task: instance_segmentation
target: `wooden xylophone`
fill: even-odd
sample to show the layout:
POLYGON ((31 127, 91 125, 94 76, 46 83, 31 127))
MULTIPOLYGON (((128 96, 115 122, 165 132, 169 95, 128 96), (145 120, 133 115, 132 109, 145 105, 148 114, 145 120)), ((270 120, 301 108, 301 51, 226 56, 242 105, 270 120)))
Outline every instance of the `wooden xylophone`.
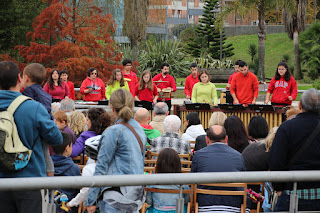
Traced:
POLYGON ((191 112, 198 112, 200 119, 202 125, 203 125, 204 129, 208 128, 209 121, 211 116, 213 112, 217 111, 221 111, 225 113, 227 116, 234 115, 238 116, 241 119, 247 129, 247 127, 251 118, 252 117, 256 115, 260 115, 265 118, 268 124, 269 128, 269 131, 272 127, 278 126, 286 119, 285 114, 286 110, 281 108, 274 109, 276 110, 274 111, 269 111, 259 112, 254 110, 250 110, 247 106, 244 110, 235 111, 225 110, 218 107, 213 107, 209 110, 187 110, 185 106, 174 105, 174 114, 180 117, 182 123, 181 130, 184 131, 185 129, 184 122, 183 122, 186 118, 186 115, 191 112))

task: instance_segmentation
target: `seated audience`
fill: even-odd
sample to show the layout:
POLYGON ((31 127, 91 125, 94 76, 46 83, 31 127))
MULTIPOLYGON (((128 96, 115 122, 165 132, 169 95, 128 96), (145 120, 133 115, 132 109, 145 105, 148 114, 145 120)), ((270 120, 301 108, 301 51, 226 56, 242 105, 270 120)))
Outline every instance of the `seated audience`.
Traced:
POLYGON ((165 116, 164 123, 165 133, 160 137, 158 137, 154 139, 152 139, 151 144, 151 151, 153 152, 157 152, 159 153, 161 149, 166 148, 172 148, 180 154, 186 154, 190 153, 190 144, 189 142, 179 138, 179 133, 181 125, 181 121, 179 117, 175 115, 170 115, 166 117, 165 116))
POLYGON ((206 134, 200 120, 199 116, 197 112, 192 112, 187 114, 186 119, 184 122, 184 123, 186 127, 185 133, 182 135, 182 139, 188 141, 195 141, 198 136, 206 134))
POLYGON ((240 119, 240 118, 234 115, 230 115, 225 121, 224 126, 226 130, 228 138, 228 145, 236 150, 241 153, 249 144, 249 139, 246 132, 245 127, 243 123, 240 119))
POLYGON ((75 111, 75 102, 71 99, 67 98, 69 99, 65 99, 61 100, 60 105, 60 110, 65 112, 67 113, 71 113, 69 112, 75 111))
POLYGON ((51 105, 51 112, 52 114, 60 110, 60 103, 58 102, 53 102, 51 105))
MULTIPOLYGON (((246 171, 245 166, 243 158, 240 153, 235 150, 227 145, 227 138, 226 131, 224 127, 218 125, 214 125, 207 130, 207 134, 206 139, 208 146, 201 149, 196 152, 193 158, 191 166, 191 173, 202 172, 235 172, 246 171)), ((199 212, 206 212, 210 211, 221 212, 240 212, 240 209, 242 201, 242 197, 240 196, 209 195, 204 194, 197 194, 197 200, 199 207, 199 212)), ((207 186, 199 186, 202 188, 214 188, 207 186)))
MULTIPOLYGON (((209 123, 209 128, 214 125, 217 125, 224 126, 224 123, 227 118, 227 115, 226 117, 225 113, 218 111, 214 112, 213 112, 210 118, 209 123)), ((196 138, 195 146, 194 151, 200 150, 202 148, 207 146, 206 141, 206 134, 202 135, 201 135, 196 138)))
POLYGON ((82 132, 75 142, 72 147, 72 152, 71 156, 72 158, 80 155, 84 150, 85 145, 85 141, 89 138, 99 135, 103 132, 104 128, 102 131, 101 126, 101 122, 103 121, 101 115, 106 112, 103 108, 90 108, 88 112, 87 119, 86 117, 86 122, 88 129, 87 131, 82 132))
MULTIPOLYGON (((147 190, 146 197, 146 203, 150 205, 147 210, 147 213, 163 212, 168 213, 175 213, 176 207, 176 199, 179 198, 179 194, 158 193, 154 192, 148 192, 147 190)), ((181 173, 181 162, 177 152, 171 148, 165 148, 161 150, 157 159, 155 173, 181 173)), ((172 189, 177 190, 181 187, 178 185, 152 185, 147 188, 166 189, 172 189)), ((184 210, 185 213, 187 212, 187 204, 190 199, 190 194, 183 194, 184 202, 185 203, 184 210)), ((184 185, 182 189, 189 189, 189 186, 184 185)))
POLYGON ((261 115, 257 115, 259 116, 255 116, 251 117, 248 127, 248 133, 251 140, 250 139, 250 143, 260 142, 264 142, 266 137, 267 137, 269 129, 267 122, 261 115))
POLYGON ((296 117, 300 112, 301 114, 301 110, 300 109, 295 107, 292 107, 286 111, 286 114, 287 120, 291 120, 291 119, 296 117))
POLYGON ((76 137, 74 133, 69 127, 67 123, 68 118, 65 112, 60 110, 60 111, 55 112, 53 115, 55 119, 55 123, 59 129, 59 130, 67 133, 70 134, 72 140, 72 144, 75 143, 76 139, 76 137))
POLYGON ((158 130, 153 128, 152 126, 148 124, 150 120, 150 115, 148 110, 144 108, 141 108, 136 111, 135 119, 142 127, 147 137, 147 141, 149 144, 146 145, 150 145, 150 142, 153 138, 157 138, 157 137, 161 136, 161 134, 158 130))
MULTIPOLYGON (((51 156, 54 163, 54 176, 79 176, 81 175, 79 166, 75 164, 74 163, 70 157, 72 150, 72 142, 71 137, 68 133, 62 132, 63 140, 63 141, 62 145, 52 146, 53 150, 56 153, 51 156)), ((59 191, 67 195, 69 200, 73 199, 77 194, 79 191, 79 189, 59 189, 59 191)), ((77 208, 73 208, 71 212, 71 213, 75 213, 77 212, 77 208)))
POLYGON ((80 134, 86 130, 86 117, 82 112, 76 111, 74 111, 70 113, 68 117, 68 125, 70 128, 74 133, 77 139, 80 135, 80 134))
POLYGON ((165 132, 164 126, 163 123, 166 116, 168 116, 169 112, 169 110, 168 105, 164 102, 160 102, 154 105, 153 114, 154 115, 153 119, 150 123, 151 126, 156 129, 160 131, 161 134, 164 134, 165 132))

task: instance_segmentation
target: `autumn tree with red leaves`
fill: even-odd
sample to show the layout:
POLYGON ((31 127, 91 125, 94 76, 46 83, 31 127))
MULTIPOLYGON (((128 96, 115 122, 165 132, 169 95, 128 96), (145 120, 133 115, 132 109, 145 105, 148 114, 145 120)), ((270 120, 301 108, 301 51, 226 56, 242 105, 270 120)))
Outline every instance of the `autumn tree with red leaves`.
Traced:
POLYGON ((94 6, 92 0, 84 0, 80 1, 74 0, 46 0, 49 4, 34 21, 33 26, 33 31, 28 33, 27 37, 31 43, 27 46, 19 45, 15 47, 23 59, 25 63, 41 63, 47 68, 57 68, 60 70, 64 69, 68 71, 70 79, 75 82, 78 87, 87 76, 87 69, 91 67, 96 67, 99 71, 99 77, 106 81, 113 69, 122 67, 118 64, 123 56, 119 53, 116 53, 116 47, 115 43, 112 39, 112 35, 115 31, 115 24, 110 14, 105 15, 101 8, 94 6))

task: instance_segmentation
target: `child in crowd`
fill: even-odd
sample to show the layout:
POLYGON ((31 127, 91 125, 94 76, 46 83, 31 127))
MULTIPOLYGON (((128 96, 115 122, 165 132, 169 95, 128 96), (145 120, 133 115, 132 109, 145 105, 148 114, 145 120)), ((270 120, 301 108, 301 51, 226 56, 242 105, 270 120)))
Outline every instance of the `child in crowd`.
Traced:
MULTIPOLYGON (((51 107, 52 97, 42 89, 41 85, 44 80, 45 80, 46 72, 45 67, 40 64, 36 63, 33 63, 26 66, 23 73, 23 87, 25 88, 23 92, 23 95, 27 96, 41 103, 47 110, 52 120, 53 120, 53 117, 51 113, 51 107)), ((49 149, 49 145, 44 141, 42 141, 43 151, 45 159, 46 165, 47 176, 53 176, 54 169, 52 160, 50 156, 49 149)))
POLYGON ((88 128, 88 130, 83 132, 76 141, 72 148, 73 148, 72 152, 71 157, 75 157, 81 154, 84 150, 85 145, 85 141, 90 138, 99 135, 101 135, 104 130, 109 126, 110 126, 111 122, 110 123, 111 118, 109 114, 105 112, 106 111, 102 108, 91 108, 88 112, 86 119, 86 123, 88 128))
MULTIPOLYGON (((89 159, 86 166, 83 168, 82 172, 82 176, 93 176, 95 169, 98 152, 98 146, 100 142, 101 136, 102 135, 97 135, 99 136, 92 137, 86 140, 85 143, 85 152, 89 159)), ((90 187, 85 187, 80 190, 80 191, 77 195, 77 196, 67 203, 67 208, 70 209, 75 206, 79 206, 82 202, 84 202, 89 192, 90 187)), ((104 118, 104 125, 103 123, 104 129, 108 127, 113 123, 113 119, 109 113, 105 113, 102 115, 104 118)))
MULTIPOLYGON (((75 164, 74 163, 70 157, 72 150, 72 142, 70 134, 63 132, 62 131, 63 141, 62 145, 52 146, 53 150, 56 153, 51 156, 54 163, 54 170, 55 168, 54 176, 80 176, 81 174, 79 166, 75 164)), ((73 199, 78 193, 80 189, 59 189, 59 191, 67 195, 69 200, 73 199)), ((73 209, 68 212, 75 213, 77 212, 77 208, 73 208, 73 209)))
POLYGON ((270 84, 269 85, 266 97, 265 104, 268 104, 271 94, 273 94, 271 100, 271 104, 274 105, 278 105, 282 106, 291 105, 292 101, 296 99, 298 93, 297 88, 297 84, 291 73, 287 64, 285 61, 282 61, 278 64, 277 69, 275 75, 271 80, 270 84))
POLYGON ((69 98, 72 98, 70 99, 75 100, 75 94, 74 85, 70 80, 69 82, 68 73, 66 70, 62 70, 60 73, 60 77, 61 81, 65 82, 68 86, 69 90, 69 98))
POLYGON ((71 130, 72 130, 76 137, 77 139, 80 135, 80 134, 86 130, 86 117, 82 112, 76 111, 74 111, 69 114, 67 123, 71 130))
POLYGON ((69 127, 67 123, 68 118, 65 112, 60 110, 56 112, 53 115, 55 119, 55 122, 60 131, 66 132, 66 133, 70 134, 72 141, 72 143, 75 143, 76 139, 76 137, 74 133, 69 127))
MULTIPOLYGON (((146 199, 146 203, 150 205, 147 210, 147 213, 160 213, 158 212, 174 213, 176 208, 176 199, 179 198, 179 194, 147 192, 146 199)), ((171 148, 163 148, 160 152, 157 160, 156 165, 155 173, 181 173, 181 162, 177 152, 171 148)), ((152 186, 149 186, 149 188, 166 189, 175 189, 177 190, 181 187, 178 185, 156 185, 152 186)), ((190 194, 183 194, 185 204, 189 202, 190 198, 190 194)), ((189 189, 189 186, 183 186, 183 189, 189 189)), ((183 212, 187 212, 186 204, 183 212)))
POLYGON ((105 94, 107 99, 110 99, 111 94, 116 90, 120 89, 121 88, 125 89, 129 91, 130 91, 129 89, 128 82, 124 80, 123 74, 122 73, 120 69, 117 69, 113 70, 112 74, 108 83, 107 82, 106 94, 105 94))
POLYGON ((157 87, 156 86, 153 82, 151 74, 152 73, 148 70, 146 70, 142 72, 139 84, 136 85, 135 92, 135 100, 140 101, 146 101, 151 102, 155 104, 157 103, 158 95, 157 87))

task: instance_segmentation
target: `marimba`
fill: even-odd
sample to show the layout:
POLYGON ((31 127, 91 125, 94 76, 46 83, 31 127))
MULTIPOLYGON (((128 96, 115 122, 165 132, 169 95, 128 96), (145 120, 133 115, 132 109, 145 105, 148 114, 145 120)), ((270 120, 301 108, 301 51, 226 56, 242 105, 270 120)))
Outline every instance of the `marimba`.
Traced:
MULTIPOLYGON (((217 111, 221 111, 225 113, 227 116, 234 115, 238 116, 241 119, 247 129, 247 127, 250 121, 251 117, 258 115, 260 115, 265 118, 268 124, 269 128, 269 130, 275 126, 279 126, 282 122, 286 120, 285 114, 286 110, 286 109, 281 108, 277 108, 273 111, 262 111, 262 112, 255 110, 250 110, 249 107, 244 107, 244 109, 242 110, 234 110, 234 111, 218 108, 220 107, 212 107, 208 110, 187 110, 185 106, 186 105, 174 105, 174 114, 180 117, 181 121, 184 121, 186 119, 186 115, 191 112, 198 112, 201 123, 203 125, 204 129, 207 129, 210 118, 213 112, 217 111)), ((183 122, 182 123, 181 130, 184 131, 185 127, 183 122)))

